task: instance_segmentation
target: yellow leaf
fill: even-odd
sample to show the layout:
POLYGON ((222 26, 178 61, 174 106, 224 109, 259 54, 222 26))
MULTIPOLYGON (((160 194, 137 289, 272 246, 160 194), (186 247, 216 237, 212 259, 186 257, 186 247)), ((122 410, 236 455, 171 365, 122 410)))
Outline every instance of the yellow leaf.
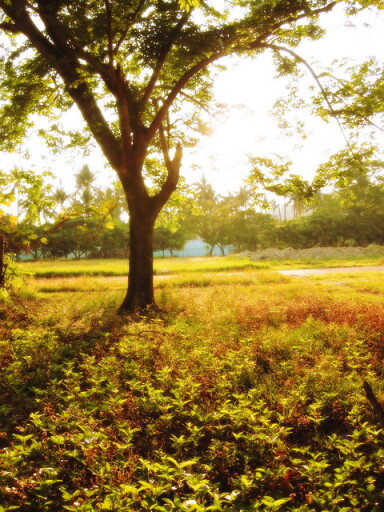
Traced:
POLYGON ((31 240, 36 240, 38 237, 39 236, 35 234, 31 234, 27 237, 31 240))
POLYGON ((40 242, 44 244, 47 244, 48 242, 47 238, 43 237, 41 239, 40 237, 40 242))
POLYGON ((112 222, 107 222, 106 224, 105 222, 105 227, 108 229, 112 229, 110 230, 114 229, 114 223, 112 222))
POLYGON ((17 220, 18 220, 16 216, 10 215, 9 218, 9 222, 11 225, 15 225, 17 224, 17 220))

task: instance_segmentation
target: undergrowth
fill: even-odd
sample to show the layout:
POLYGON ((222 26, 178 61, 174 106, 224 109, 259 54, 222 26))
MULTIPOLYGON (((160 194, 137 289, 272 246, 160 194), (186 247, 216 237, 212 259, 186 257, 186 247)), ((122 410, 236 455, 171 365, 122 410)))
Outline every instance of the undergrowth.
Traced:
POLYGON ((10 306, 1 308, 0 340, 0 436, 1 458, 0 511, 127 511, 282 511, 379 512, 384 510, 384 437, 382 427, 362 389, 364 380, 370 383, 380 402, 384 396, 382 365, 384 321, 384 305, 375 297, 339 293, 262 272, 259 276, 216 278, 209 276, 162 281, 156 295, 164 310, 160 316, 128 324, 116 316, 117 292, 85 294, 86 282, 80 282, 81 293, 66 289, 57 293, 41 290, 26 301, 28 314, 10 306))

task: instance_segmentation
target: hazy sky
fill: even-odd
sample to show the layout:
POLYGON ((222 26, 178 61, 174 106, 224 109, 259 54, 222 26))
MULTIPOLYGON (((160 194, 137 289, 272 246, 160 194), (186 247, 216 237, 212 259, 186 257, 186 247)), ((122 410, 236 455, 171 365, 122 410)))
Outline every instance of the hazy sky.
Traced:
MULTIPOLYGON (((219 192, 225 193, 229 190, 238 190, 249 171, 249 163, 246 155, 250 153, 255 156, 267 156, 278 154, 294 161, 292 172, 310 177, 321 162, 326 161, 328 156, 346 145, 343 135, 334 119, 329 124, 302 111, 297 113, 298 119, 304 120, 309 137, 304 140, 297 136, 287 137, 278 127, 277 121, 271 113, 275 100, 287 94, 287 80, 276 78, 271 53, 266 53, 256 58, 239 61, 221 76, 216 86, 218 100, 233 106, 226 121, 217 123, 212 137, 205 137, 202 143, 184 162, 184 173, 191 179, 197 178, 203 173, 219 192), (240 103, 244 103, 248 109, 235 108, 240 103), (191 170, 197 164, 203 169, 199 171, 191 170)), ((302 44, 296 51, 310 62, 314 70, 319 73, 336 59, 348 58, 348 64, 355 62, 363 62, 369 56, 375 56, 384 61, 384 10, 379 14, 372 10, 350 19, 355 26, 346 26, 344 17, 338 12, 327 14, 327 35, 321 40, 302 44)), ((305 77, 299 82, 301 91, 305 94, 306 89, 316 84, 304 67, 305 77)))
MULTIPOLYGON (((344 139, 335 121, 327 124, 318 119, 301 112, 296 113, 304 120, 309 137, 302 141, 298 136, 288 137, 278 128, 277 120, 273 117, 271 111, 275 100, 287 94, 287 81, 275 77, 271 53, 265 53, 253 59, 228 59, 228 70, 221 74, 216 85, 216 93, 219 101, 230 105, 230 113, 226 118, 212 123, 213 133, 211 137, 204 137, 198 147, 187 151, 184 157, 182 171, 188 182, 198 181, 203 174, 220 194, 238 190, 249 171, 248 154, 255 156, 267 156, 277 154, 294 160, 293 172, 310 177, 319 164, 331 154, 344 146, 344 139)), ((384 10, 379 14, 375 11, 365 12, 350 20, 355 26, 345 26, 345 18, 336 11, 326 15, 328 34, 321 40, 301 45, 296 51, 311 63, 316 72, 320 72, 335 59, 347 58, 349 63, 364 61, 368 56, 375 55, 384 61, 384 10)), ((116 179, 114 172, 106 169, 105 160, 98 151, 83 160, 77 156, 67 154, 52 156, 34 139, 29 139, 30 159, 25 159, 16 153, 10 156, 2 154, 2 169, 14 166, 45 170, 49 169, 59 176, 63 184, 73 188, 73 174, 79 170, 84 163, 88 163, 92 171, 98 173, 99 181, 107 182, 116 179)), ((300 81, 302 92, 315 83, 307 72, 305 78, 300 81)), ((71 123, 77 123, 77 114, 69 118, 71 123)))

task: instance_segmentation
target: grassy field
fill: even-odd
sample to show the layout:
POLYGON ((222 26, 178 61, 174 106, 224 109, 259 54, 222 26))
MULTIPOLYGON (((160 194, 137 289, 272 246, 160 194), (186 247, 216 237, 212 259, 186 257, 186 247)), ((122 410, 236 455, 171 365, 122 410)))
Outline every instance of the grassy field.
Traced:
MULTIPOLYGON (((126 278, 117 274, 105 276, 106 262, 74 262, 85 270, 80 277, 68 277, 73 263, 53 266, 24 265, 41 276, 56 276, 31 278, 14 303, 0 305, 0 449, 0 511, 125 511, 222 511, 379 512, 384 510, 384 477, 383 420, 367 398, 362 383, 368 382, 379 402, 384 403, 384 309, 382 273, 338 274, 297 278, 277 274, 274 263, 251 265, 244 259, 157 260, 156 298, 163 311, 154 317, 129 322, 114 314, 125 290, 126 278), (100 276, 92 276, 97 264, 100 276)), ((290 268, 287 262, 279 263, 280 268, 290 268)), ((118 263, 111 262, 110 272, 118 263)))
MULTIPOLYGON (((164 275, 180 273, 201 272, 223 272, 252 269, 266 269, 271 270, 297 268, 355 267, 360 266, 384 265, 383 257, 373 257, 338 259, 318 259, 274 261, 253 261, 246 257, 229 255, 225 257, 214 257, 204 258, 200 257, 182 258, 157 258, 154 262, 154 270, 156 275, 164 275)), ((25 271, 30 272, 37 277, 76 276, 88 275, 103 276, 126 276, 128 269, 128 262, 124 260, 63 260, 28 262, 23 262, 19 264, 25 271)))

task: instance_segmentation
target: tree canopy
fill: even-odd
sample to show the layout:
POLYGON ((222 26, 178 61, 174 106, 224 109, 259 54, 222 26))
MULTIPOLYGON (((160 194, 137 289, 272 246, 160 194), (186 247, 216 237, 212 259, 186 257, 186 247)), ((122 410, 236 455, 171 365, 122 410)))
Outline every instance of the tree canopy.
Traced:
POLYGON ((211 87, 216 66, 224 57, 232 55, 257 55, 266 50, 274 51, 280 73, 294 72, 296 57, 292 51, 304 38, 317 39, 322 36, 321 15, 332 10, 338 4, 345 4, 349 11, 371 5, 380 6, 381 0, 299 0, 229 0, 204 2, 165 0, 77 0, 0 0, 0 27, 9 39, 2 57, 0 131, 3 148, 12 149, 39 115, 53 115, 76 104, 82 115, 89 131, 120 178, 127 200, 130 217, 130 264, 128 293, 121 307, 122 313, 142 310, 154 304, 152 268, 153 230, 156 217, 177 186, 182 157, 182 147, 190 142, 191 130, 202 126, 198 113, 214 102, 211 87), (149 157, 160 154, 164 163, 154 169, 149 157))

